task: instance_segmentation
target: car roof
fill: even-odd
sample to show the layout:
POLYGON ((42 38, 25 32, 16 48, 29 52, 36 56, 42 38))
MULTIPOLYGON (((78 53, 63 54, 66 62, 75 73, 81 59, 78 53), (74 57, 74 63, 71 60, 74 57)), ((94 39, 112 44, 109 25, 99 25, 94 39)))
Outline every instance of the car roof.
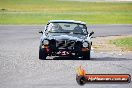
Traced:
POLYGON ((72 20, 51 20, 47 23, 49 23, 59 22, 66 23, 64 22, 69 23, 69 22, 73 23, 86 24, 85 22, 72 20))

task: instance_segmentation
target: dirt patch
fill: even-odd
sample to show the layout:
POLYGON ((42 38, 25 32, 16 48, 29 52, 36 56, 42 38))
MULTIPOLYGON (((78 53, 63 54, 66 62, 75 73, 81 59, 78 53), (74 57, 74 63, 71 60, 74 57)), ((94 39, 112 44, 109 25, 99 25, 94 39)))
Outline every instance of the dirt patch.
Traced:
POLYGON ((110 44, 110 40, 122 38, 127 37, 131 37, 132 35, 127 35, 129 36, 115 36, 101 37, 97 37, 92 39, 93 43, 93 47, 92 45, 94 52, 107 52, 118 53, 116 52, 121 53, 131 53, 132 51, 129 50, 123 47, 117 47, 116 45, 112 44, 110 44))

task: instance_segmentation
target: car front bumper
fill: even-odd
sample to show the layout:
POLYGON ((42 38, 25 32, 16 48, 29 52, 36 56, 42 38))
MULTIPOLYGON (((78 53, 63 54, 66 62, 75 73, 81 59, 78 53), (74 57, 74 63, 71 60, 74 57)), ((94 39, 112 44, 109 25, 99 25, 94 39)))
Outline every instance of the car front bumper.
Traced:
POLYGON ((87 48, 82 47, 84 48, 79 48, 79 47, 76 49, 71 49, 73 50, 69 49, 64 49, 52 48, 48 46, 44 46, 43 44, 42 48, 47 55, 50 56, 69 56, 73 55, 74 57, 74 55, 79 56, 84 55, 82 54, 90 51, 90 50, 91 49, 87 48))

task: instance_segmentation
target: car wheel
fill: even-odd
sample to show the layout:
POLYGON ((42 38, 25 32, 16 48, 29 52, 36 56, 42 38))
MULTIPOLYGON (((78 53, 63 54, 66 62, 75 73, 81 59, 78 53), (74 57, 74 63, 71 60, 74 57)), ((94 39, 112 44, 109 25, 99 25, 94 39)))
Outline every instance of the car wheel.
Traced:
POLYGON ((44 50, 40 49, 39 50, 39 59, 42 60, 46 60, 47 54, 46 56, 44 50))
POLYGON ((83 53, 83 59, 86 60, 90 60, 90 51, 83 53))

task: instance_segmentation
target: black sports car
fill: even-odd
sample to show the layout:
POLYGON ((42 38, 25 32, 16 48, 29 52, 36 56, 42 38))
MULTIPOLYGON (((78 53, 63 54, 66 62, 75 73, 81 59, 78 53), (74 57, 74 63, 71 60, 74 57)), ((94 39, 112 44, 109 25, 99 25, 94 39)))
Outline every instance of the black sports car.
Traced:
POLYGON ((68 20, 53 20, 49 21, 45 28, 43 32, 42 31, 38 33, 42 33, 41 40, 40 39, 39 55, 39 59, 44 60, 45 60, 47 56, 73 56, 88 60, 90 60, 90 52, 92 43, 91 40, 91 35, 95 32, 88 33, 86 23, 80 21, 68 20))

